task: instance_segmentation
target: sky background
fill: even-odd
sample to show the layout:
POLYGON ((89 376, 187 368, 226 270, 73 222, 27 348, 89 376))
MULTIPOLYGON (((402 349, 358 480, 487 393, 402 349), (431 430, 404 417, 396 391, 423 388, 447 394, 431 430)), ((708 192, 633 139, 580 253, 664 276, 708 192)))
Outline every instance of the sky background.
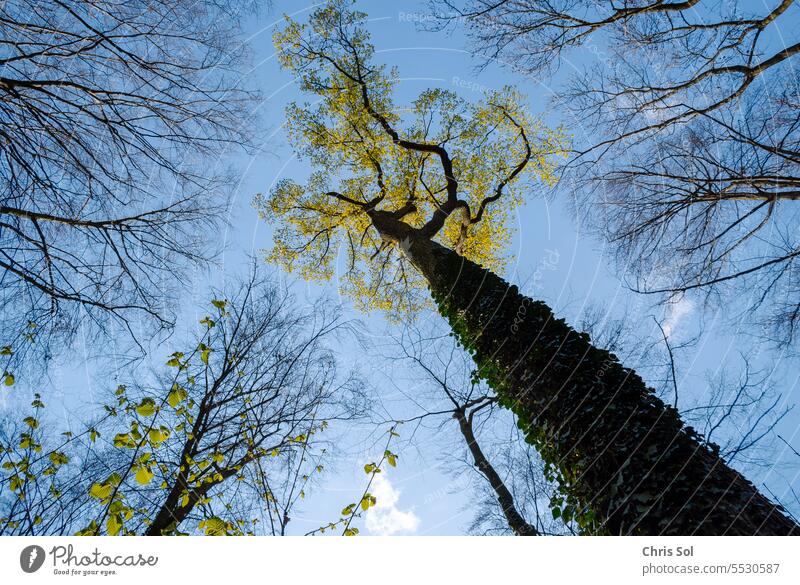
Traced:
MULTIPOLYGON (((578 323, 589 307, 602 304, 611 316, 627 315, 642 336, 657 339, 660 335, 652 316, 658 316, 674 343, 696 336, 702 323, 703 337, 682 355, 678 380, 683 393, 703 392, 707 375, 738 368, 738 352, 749 349, 753 343, 722 323, 725 316, 690 300, 668 308, 652 306, 655 299, 630 293, 622 283, 623 272, 609 264, 604 244, 583 231, 581 214, 593 212, 589 209, 572 213, 567 192, 562 188, 550 197, 534 192, 517 214, 511 262, 504 277, 519 286, 524 294, 543 300, 571 323, 578 323)), ((519 77, 494 62, 481 71, 459 30, 448 35, 419 30, 431 14, 425 2, 359 2, 360 8, 369 14, 376 60, 398 67, 400 79, 395 102, 403 106, 423 90, 432 86, 456 91, 467 99, 479 99, 483 91, 515 83, 529 98, 531 107, 553 125, 566 120, 564 113, 550 110, 550 99, 566 72, 596 63, 597 49, 580 49, 568 57, 558 78, 546 80, 519 77)), ((249 20, 246 28, 253 51, 253 66, 246 83, 261 90, 266 98, 259 110, 264 122, 264 152, 234 160, 241 173, 228 231, 224 234, 226 250, 213 274, 199 274, 193 291, 186 296, 187 307, 204 301, 207 281, 220 283, 247 271, 249 255, 261 256, 272 245, 269 227, 259 219, 251 204, 254 194, 268 191, 277 180, 288 176, 302 181, 309 170, 295 158, 283 135, 284 107, 293 100, 304 100, 291 76, 279 69, 270 37, 284 12, 301 19, 315 7, 295 1, 275 1, 272 8, 249 20)), ((379 503, 358 525, 363 534, 463 534, 474 515, 467 505, 471 495, 469 484, 447 472, 445 464, 458 442, 438 440, 436 429, 421 430, 413 442, 403 441, 394 449, 400 456, 398 467, 382 475, 372 490, 379 503)), ((340 509, 357 498, 365 486, 364 463, 381 456, 384 438, 367 424, 339 432, 340 458, 291 523, 291 533, 302 533, 337 519, 340 509)), ((62 364, 53 377, 65 416, 79 414, 84 397, 107 391, 111 383, 89 363, 62 364)), ((378 360, 365 360, 361 347, 343 347, 342 360, 359 366, 375 385, 376 398, 400 418, 414 412, 414 407, 403 403, 402 392, 413 394, 415 390, 400 372, 388 381, 378 360)), ((748 476, 757 486, 765 482, 780 497, 790 499, 789 485, 800 491, 797 468, 787 447, 776 447, 776 467, 747 468, 748 476)), ((772 377, 788 406, 799 400, 797 364, 779 352, 769 351, 757 358, 775 367, 772 377)), ((368 339, 377 347, 384 343, 387 324, 380 314, 355 314, 347 298, 341 298, 348 316, 362 320, 368 339)), ((304 283, 283 274, 301 299, 324 294, 337 295, 336 280, 324 286, 304 283)), ((793 412, 781 423, 781 434, 800 451, 797 413, 793 412)))

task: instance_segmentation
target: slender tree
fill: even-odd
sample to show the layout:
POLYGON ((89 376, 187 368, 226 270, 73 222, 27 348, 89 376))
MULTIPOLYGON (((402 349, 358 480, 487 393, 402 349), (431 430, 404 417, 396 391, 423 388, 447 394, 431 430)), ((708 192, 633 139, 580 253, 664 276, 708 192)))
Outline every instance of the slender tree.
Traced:
POLYGON ((149 383, 140 372, 130 373, 130 382, 117 388, 112 402, 103 405, 104 415, 90 424, 82 423, 55 437, 41 397, 37 395, 23 421, 7 420, 0 457, 4 474, 0 480, 0 534, 123 534, 162 535, 200 532, 211 535, 234 534, 285 534, 294 512, 322 475, 329 456, 326 430, 331 422, 356 416, 363 406, 361 381, 341 371, 325 342, 347 327, 335 309, 322 302, 300 310, 284 291, 255 276, 228 296, 218 292, 200 324, 201 333, 185 350, 174 352, 149 383))
MULTIPOLYGON (((471 357, 458 348, 450 336, 442 333, 440 324, 422 330, 410 319, 402 329, 402 334, 394 338, 387 357, 391 361, 400 361, 411 366, 411 370, 420 373, 421 379, 414 386, 415 403, 420 405, 425 411, 402 422, 420 421, 433 419, 438 435, 447 424, 446 419, 453 421, 467 452, 466 464, 477 472, 482 481, 478 490, 481 494, 490 492, 488 507, 481 500, 473 526, 478 532, 481 526, 487 524, 486 517, 496 515, 502 518, 502 532, 523 536, 534 536, 543 533, 551 534, 552 520, 537 513, 529 519, 526 514, 532 511, 521 507, 528 502, 514 496, 514 478, 523 476, 514 469, 501 469, 493 463, 493 442, 488 452, 486 448, 487 441, 480 438, 480 429, 491 425, 499 417, 493 417, 497 404, 497 398, 481 379, 474 377, 471 357), (432 396, 423 393, 425 388, 432 388, 432 396)), ((546 490, 544 476, 539 468, 539 473, 524 477, 539 483, 543 488, 540 495, 544 497, 546 490)), ((452 451, 448 451, 447 466, 459 475, 464 471, 463 466, 454 466, 452 451)), ((542 502, 542 510, 549 510, 549 502, 542 502)), ((503 445, 503 451, 511 451, 507 445, 503 445)))
POLYGON ((521 97, 510 89, 489 95, 484 102, 470 106, 448 91, 430 90, 420 95, 404 118, 393 105, 390 94, 397 77, 372 64, 373 49, 363 25, 365 15, 349 11, 345 2, 335 1, 315 11, 306 25, 291 21, 275 37, 283 66, 298 76, 302 89, 318 98, 318 106, 291 106, 287 113, 290 136, 315 169, 306 185, 283 180, 268 197, 256 199, 264 214, 278 221, 273 257, 311 277, 329 277, 341 243, 349 257, 345 288, 364 305, 414 307, 415 289, 425 282, 437 307, 499 397, 500 403, 516 412, 520 426, 548 464, 549 477, 558 481, 577 522, 587 531, 620 534, 788 534, 799 528, 688 428, 684 427, 675 409, 662 403, 635 372, 622 366, 613 354, 592 345, 588 336, 572 329, 542 302, 529 299, 494 273, 501 262, 508 214, 521 202, 525 176, 550 181, 551 157, 563 150, 562 136, 536 123, 524 110, 521 97))

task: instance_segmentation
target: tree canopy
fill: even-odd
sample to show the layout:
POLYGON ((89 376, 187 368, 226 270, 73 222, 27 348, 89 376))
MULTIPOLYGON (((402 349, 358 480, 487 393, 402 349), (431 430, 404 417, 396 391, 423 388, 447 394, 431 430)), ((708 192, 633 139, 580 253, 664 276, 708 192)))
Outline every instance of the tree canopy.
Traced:
POLYGON ((347 10, 348 2, 336 1, 316 11, 304 25, 291 20, 274 37, 283 67, 298 77, 302 90, 318 99, 314 103, 292 104, 287 109, 287 131, 298 155, 309 164, 309 176, 304 185, 291 179, 282 179, 268 195, 255 199, 262 216, 277 223, 272 259, 307 278, 329 279, 338 272, 337 257, 343 252, 342 287, 362 309, 376 308, 391 312, 415 309, 425 302, 416 292, 423 281, 402 256, 402 241, 390 242, 373 226, 376 213, 385 213, 490 269, 501 270, 512 233, 509 221, 535 183, 553 184, 556 157, 563 154, 567 141, 561 129, 550 129, 527 109, 524 96, 509 86, 473 104, 445 89, 426 89, 408 106, 397 105, 393 99, 399 73, 373 63, 374 50, 364 26, 365 14, 347 10))

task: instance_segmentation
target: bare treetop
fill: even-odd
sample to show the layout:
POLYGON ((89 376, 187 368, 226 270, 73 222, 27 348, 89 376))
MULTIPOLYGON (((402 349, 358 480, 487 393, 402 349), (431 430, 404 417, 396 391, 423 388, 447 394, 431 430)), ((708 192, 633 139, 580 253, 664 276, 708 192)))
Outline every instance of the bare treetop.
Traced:
POLYGON ((797 11, 790 0, 778 0, 757 6, 753 3, 665 2, 661 1, 609 3, 525 0, 450 2, 435 2, 448 10, 446 19, 464 23, 486 59, 499 58, 524 73, 541 77, 569 58, 577 71, 559 92, 560 101, 573 119, 576 137, 589 137, 577 146, 569 166, 583 202, 602 202, 605 213, 592 215, 601 234, 618 244, 619 260, 631 273, 635 290, 673 295, 697 289, 707 293, 732 292, 731 285, 741 286, 747 309, 762 309, 759 319, 776 325, 782 340, 793 340, 800 307, 786 297, 798 287, 796 260, 800 254, 794 201, 800 196, 800 114, 796 57, 800 50, 796 24, 797 11))
POLYGON ((171 322, 165 303, 191 263, 208 259, 204 235, 225 205, 225 169, 215 162, 229 145, 248 144, 248 111, 255 96, 241 87, 237 70, 246 52, 237 39, 237 5, 220 2, 173 0, 97 0, 59 1, 11 0, 0 5, 0 188, 0 259, 4 328, 12 339, 29 321, 39 330, 73 332, 81 313, 99 325, 111 314, 131 330, 131 317, 166 326, 171 322))

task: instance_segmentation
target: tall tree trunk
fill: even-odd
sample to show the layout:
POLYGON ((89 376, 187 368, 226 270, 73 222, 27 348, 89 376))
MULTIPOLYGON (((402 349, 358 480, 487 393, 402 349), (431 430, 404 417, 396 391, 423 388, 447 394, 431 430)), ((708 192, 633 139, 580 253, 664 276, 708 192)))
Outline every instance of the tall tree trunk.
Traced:
POLYGON ((513 496, 494 467, 483 452, 475 437, 472 422, 472 417, 459 408, 454 415, 474 461, 476 468, 485 476, 496 495, 508 525, 517 536, 537 536, 538 532, 535 527, 528 523, 516 507, 513 496))
POLYGON ((423 236, 388 213, 371 212, 373 223, 384 237, 396 241, 427 280, 435 302, 464 347, 471 352, 481 374, 498 394, 501 403, 515 412, 529 442, 536 446, 566 496, 566 516, 574 517, 587 532, 627 535, 777 535, 800 534, 800 527, 719 457, 717 449, 708 447, 691 427, 685 427, 674 407, 664 404, 634 371, 623 366, 613 354, 592 345, 587 334, 577 332, 553 314, 545 303, 530 299, 496 275, 423 236))

